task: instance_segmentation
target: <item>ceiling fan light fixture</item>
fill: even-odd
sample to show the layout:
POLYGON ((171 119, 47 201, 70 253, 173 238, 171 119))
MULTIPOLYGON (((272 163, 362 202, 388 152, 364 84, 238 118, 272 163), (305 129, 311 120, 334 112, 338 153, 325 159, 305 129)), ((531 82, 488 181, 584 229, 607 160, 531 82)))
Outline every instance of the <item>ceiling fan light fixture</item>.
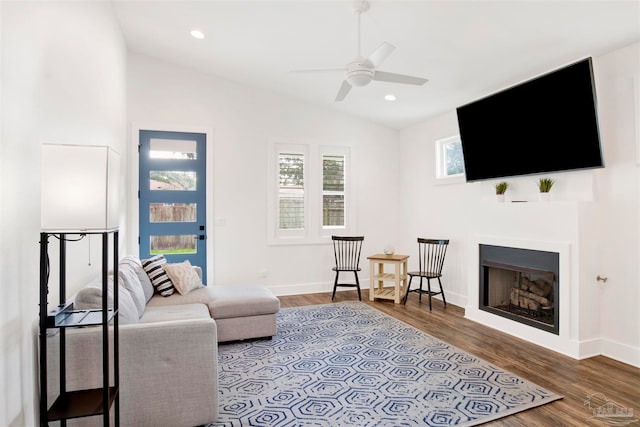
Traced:
POLYGON ((347 73, 346 79, 351 85, 359 87, 365 86, 370 83, 373 79, 374 75, 374 71, 367 69, 361 69, 357 70, 351 71, 347 73))

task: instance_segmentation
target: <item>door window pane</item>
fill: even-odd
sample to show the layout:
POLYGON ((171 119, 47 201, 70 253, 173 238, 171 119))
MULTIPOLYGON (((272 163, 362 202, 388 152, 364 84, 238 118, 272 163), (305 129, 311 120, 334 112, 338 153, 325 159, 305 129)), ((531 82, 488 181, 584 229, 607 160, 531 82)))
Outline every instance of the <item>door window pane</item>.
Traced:
POLYGON ((150 190, 171 191, 197 191, 197 173, 193 171, 149 171, 149 180, 150 190))
POLYGON ((197 253, 196 244, 197 235, 162 235, 160 236, 150 236, 150 253, 154 255, 157 254, 186 254, 197 253))
POLYGON ((151 203, 149 206, 150 222, 154 223, 163 222, 196 222, 197 216, 196 203, 151 203))
POLYGON ((197 142, 190 140, 177 140, 150 138, 150 149, 149 154, 151 159, 182 159, 193 160, 197 159, 197 142))

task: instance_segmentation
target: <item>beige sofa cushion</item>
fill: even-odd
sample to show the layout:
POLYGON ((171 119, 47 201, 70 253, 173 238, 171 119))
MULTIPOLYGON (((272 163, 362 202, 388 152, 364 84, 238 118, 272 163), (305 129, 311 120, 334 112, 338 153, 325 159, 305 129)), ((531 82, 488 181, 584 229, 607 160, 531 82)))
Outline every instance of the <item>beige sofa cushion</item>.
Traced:
POLYGON ((202 304, 180 304, 178 305, 158 306, 152 307, 148 307, 141 319, 140 317, 139 323, 151 323, 167 321, 183 320, 206 319, 210 318, 210 314, 206 305, 202 304))
POLYGON ((278 313, 280 306, 280 300, 272 294, 270 290, 263 286, 259 285, 243 285, 241 286, 212 286, 212 293, 214 297, 208 304, 210 310, 213 314, 212 318, 217 319, 263 315, 278 313))
POLYGON ((138 311, 138 317, 142 316, 145 310, 146 302, 144 291, 142 286, 133 266, 130 264, 121 262, 118 267, 119 285, 128 291, 138 311))
POLYGON ((168 297, 163 297, 156 295, 147 303, 147 310, 151 307, 165 306, 179 304, 192 304, 197 303, 206 304, 214 297, 211 292, 212 286, 204 286, 206 287, 194 290, 185 295, 180 295, 178 292, 168 297))
POLYGON ((154 294, 154 288, 147 274, 142 267, 140 259, 137 256, 129 255, 122 258, 119 263, 119 267, 126 264, 135 271, 144 293, 145 303, 149 301, 154 294))
MULTIPOLYGON (((102 309, 102 279, 99 277, 92 281, 79 291, 74 297, 74 309, 81 310, 102 309)), ((121 324, 133 324, 138 323, 140 315, 137 307, 129 291, 119 282, 118 304, 119 308, 119 320, 121 324)), ((109 308, 113 308, 113 275, 108 275, 108 292, 107 303, 109 308)))
POLYGON ((185 295, 175 294, 166 298, 155 296, 147 303, 147 308, 177 304, 185 304, 202 303, 208 306, 211 317, 215 319, 254 316, 278 313, 280 305, 279 300, 264 286, 256 285, 221 286, 208 286, 194 290, 185 295))

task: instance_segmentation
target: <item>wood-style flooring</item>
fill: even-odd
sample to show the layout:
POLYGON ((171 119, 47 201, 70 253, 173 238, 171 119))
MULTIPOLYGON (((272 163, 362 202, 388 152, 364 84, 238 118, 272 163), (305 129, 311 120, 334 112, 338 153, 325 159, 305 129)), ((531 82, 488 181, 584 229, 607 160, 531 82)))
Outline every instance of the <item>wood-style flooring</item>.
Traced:
MULTIPOLYGON (((593 414, 584 404, 585 398, 594 393, 602 393, 609 399, 626 408, 633 409, 634 417, 640 419, 640 369, 602 356, 581 360, 577 360, 503 333, 464 318, 464 309, 450 304, 445 308, 441 301, 434 299, 432 313, 428 308, 428 301, 425 296, 420 303, 417 295, 410 295, 406 306, 383 300, 368 301, 368 290, 362 290, 362 302, 386 313, 452 345, 475 355, 512 373, 534 382, 555 393, 562 395, 563 399, 485 424, 493 426, 525 427, 540 426, 603 426, 604 424, 589 419, 593 414)), ((300 306, 332 303, 330 293, 311 294, 279 297, 283 308, 300 306)), ((334 302, 358 300, 356 291, 337 292, 334 302)), ((640 420, 630 425, 640 427, 640 420)))

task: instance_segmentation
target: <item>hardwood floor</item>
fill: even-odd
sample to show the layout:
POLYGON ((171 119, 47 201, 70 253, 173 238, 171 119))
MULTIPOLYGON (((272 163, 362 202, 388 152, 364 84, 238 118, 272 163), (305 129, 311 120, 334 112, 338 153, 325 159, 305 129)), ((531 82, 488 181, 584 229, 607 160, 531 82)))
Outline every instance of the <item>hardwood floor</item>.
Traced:
MULTIPOLYGON (((640 369, 602 356, 579 361, 476 323, 464 318, 464 309, 450 304, 445 308, 440 300, 433 302, 433 311, 429 312, 426 297, 420 304, 417 296, 410 296, 406 305, 397 305, 390 301, 368 301, 368 290, 362 290, 362 302, 386 313, 452 345, 475 355, 502 368, 531 381, 555 393, 562 395, 563 399, 486 424, 493 426, 597 426, 603 425, 594 420, 588 420, 593 414, 584 404, 585 399, 592 393, 601 393, 623 407, 633 409, 634 418, 640 418, 640 369)), ((311 294, 279 297, 283 308, 299 306, 331 303, 331 293, 311 294)), ((356 291, 337 292, 334 302, 358 300, 356 291)), ((640 425, 639 421, 630 425, 640 425)))

